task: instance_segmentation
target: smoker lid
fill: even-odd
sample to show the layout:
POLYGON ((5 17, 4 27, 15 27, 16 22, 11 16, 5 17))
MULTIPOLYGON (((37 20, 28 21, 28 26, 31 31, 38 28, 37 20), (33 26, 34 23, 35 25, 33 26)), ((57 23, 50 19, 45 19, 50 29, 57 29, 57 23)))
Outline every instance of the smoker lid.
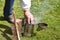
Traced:
POLYGON ((39 28, 40 27, 45 26, 49 26, 45 23, 38 23, 39 28))

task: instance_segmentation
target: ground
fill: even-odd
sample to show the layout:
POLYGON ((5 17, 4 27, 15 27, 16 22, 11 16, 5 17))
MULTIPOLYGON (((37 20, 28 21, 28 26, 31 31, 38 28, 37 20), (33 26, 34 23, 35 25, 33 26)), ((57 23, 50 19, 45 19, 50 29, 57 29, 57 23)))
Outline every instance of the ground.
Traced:
MULTIPOLYGON (((60 0, 32 0, 32 4, 31 11, 32 13, 38 21, 38 22, 42 23, 40 22, 44 23, 43 22, 48 24, 48 28, 47 29, 39 30, 41 31, 36 31, 37 26, 35 25, 34 29, 34 33, 36 33, 36 35, 32 37, 21 37, 21 40, 60 40, 60 0)), ((8 22, 4 20, 3 15, 3 9, 5 1, 6 0, 0 0, 0 40, 12 40, 12 36, 13 36, 11 32, 11 26, 9 22, 8 24, 8 22)), ((17 18, 19 18, 23 17, 23 10, 20 6, 20 1, 19 0, 15 0, 14 6, 13 7, 16 14, 17 18)))

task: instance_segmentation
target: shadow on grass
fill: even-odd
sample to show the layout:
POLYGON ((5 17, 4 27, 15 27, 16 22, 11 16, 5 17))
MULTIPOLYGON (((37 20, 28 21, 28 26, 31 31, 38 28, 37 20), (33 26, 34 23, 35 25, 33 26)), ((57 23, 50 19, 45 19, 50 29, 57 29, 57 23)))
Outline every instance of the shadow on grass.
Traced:
POLYGON ((0 21, 5 21, 5 20, 3 16, 0 16, 0 21))
POLYGON ((5 25, 1 24, 0 23, 0 28, 6 29, 4 31, 0 29, 1 33, 2 31, 2 36, 6 38, 8 40, 13 40, 6 34, 8 34, 12 35, 11 28, 5 25))

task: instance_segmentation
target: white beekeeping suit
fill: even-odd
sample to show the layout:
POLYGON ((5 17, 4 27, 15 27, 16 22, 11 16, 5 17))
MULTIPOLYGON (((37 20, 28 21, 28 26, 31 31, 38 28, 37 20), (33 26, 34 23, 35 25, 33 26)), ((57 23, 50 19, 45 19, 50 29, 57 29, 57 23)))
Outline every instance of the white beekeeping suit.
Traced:
POLYGON ((31 0, 20 0, 20 4, 23 9, 25 10, 29 10, 31 6, 31 0))

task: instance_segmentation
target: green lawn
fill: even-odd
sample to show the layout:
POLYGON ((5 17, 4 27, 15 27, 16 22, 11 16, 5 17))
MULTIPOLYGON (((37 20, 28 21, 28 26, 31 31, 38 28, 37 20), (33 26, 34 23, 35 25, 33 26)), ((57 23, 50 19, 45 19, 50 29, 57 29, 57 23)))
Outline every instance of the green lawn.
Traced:
MULTIPOLYGON (((36 32, 36 36, 30 37, 21 37, 21 40, 60 40, 60 0, 32 0, 32 5, 31 10, 32 14, 36 17, 34 18, 37 18, 38 22, 43 22, 48 24, 48 28, 46 29, 44 29, 40 31, 36 31, 36 27, 38 26, 35 26, 34 31, 35 34, 36 32)), ((11 26, 8 22, 3 19, 3 10, 4 4, 4 0, 0 0, 0 40, 12 40, 11 26)), ((16 15, 18 19, 19 18, 23 17, 23 12, 20 6, 20 1, 19 0, 15 0, 14 7, 13 6, 15 13, 16 11, 16 15)))

